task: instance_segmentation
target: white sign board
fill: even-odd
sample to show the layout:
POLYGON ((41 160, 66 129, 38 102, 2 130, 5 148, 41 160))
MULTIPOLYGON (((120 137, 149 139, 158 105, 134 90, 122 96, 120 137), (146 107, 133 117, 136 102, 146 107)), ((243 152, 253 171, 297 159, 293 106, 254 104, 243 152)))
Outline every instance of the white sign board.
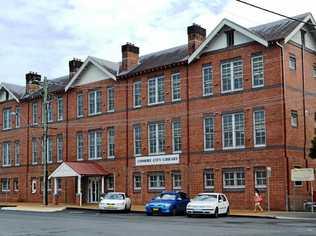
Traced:
POLYGON ((137 166, 158 165, 178 164, 179 164, 179 154, 173 154, 171 155, 166 155, 150 156, 146 156, 136 157, 135 160, 136 163, 134 164, 137 166))
POLYGON ((298 169, 292 169, 291 172, 291 180, 294 181, 314 181, 315 179, 314 169, 312 168, 300 168, 298 169))

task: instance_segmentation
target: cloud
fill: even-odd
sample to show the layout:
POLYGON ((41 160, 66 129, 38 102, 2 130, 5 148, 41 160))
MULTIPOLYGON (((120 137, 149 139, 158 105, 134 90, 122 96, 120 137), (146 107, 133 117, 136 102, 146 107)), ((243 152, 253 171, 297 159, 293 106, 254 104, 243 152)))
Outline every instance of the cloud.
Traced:
MULTIPOLYGON (((119 61, 121 56, 120 46, 126 42, 131 42, 140 47, 141 54, 147 53, 187 43, 186 27, 194 22, 200 24, 210 32, 224 16, 244 26, 251 26, 281 18, 230 0, 120 0, 111 1, 97 0, 60 0, 56 1, 38 0, 15 0, 1 2, 0 15, 0 42, 2 46, 0 53, 1 68, 0 73, 0 81, 9 81, 20 84, 24 84, 24 75, 29 71, 36 71, 51 78, 66 74, 68 70, 68 60, 74 57, 85 59, 88 54, 111 60, 119 61)), ((307 11, 316 12, 316 4, 312 5, 309 0, 301 0, 299 5, 292 1, 285 2, 268 0, 264 1, 256 0, 251 0, 252 3, 289 15, 296 15, 307 11)))

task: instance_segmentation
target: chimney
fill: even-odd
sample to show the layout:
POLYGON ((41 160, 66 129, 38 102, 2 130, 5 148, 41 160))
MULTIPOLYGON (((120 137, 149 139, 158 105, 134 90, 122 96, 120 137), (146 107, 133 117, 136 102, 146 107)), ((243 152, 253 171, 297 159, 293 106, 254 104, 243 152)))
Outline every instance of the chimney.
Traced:
POLYGON ((192 25, 187 27, 188 43, 188 50, 190 56, 202 43, 205 40, 206 36, 206 29, 202 28, 200 25, 193 23, 192 25))
POLYGON ((122 71, 125 71, 138 64, 139 60, 139 48, 133 44, 129 43, 124 44, 126 45, 122 45, 121 49, 122 51, 122 68, 121 66, 122 71))
POLYGON ((73 59, 69 61, 69 78, 72 78, 74 75, 79 69, 83 63, 80 59, 73 58, 73 59))
POLYGON ((36 73, 37 72, 30 72, 25 75, 26 81, 26 93, 29 94, 30 94, 39 90, 40 89, 41 75, 36 73))

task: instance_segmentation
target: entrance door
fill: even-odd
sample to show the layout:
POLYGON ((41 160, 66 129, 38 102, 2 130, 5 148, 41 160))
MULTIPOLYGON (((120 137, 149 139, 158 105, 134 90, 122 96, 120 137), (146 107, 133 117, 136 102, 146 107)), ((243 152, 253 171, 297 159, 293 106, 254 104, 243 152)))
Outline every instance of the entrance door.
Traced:
POLYGON ((88 180, 88 202, 91 203, 97 203, 99 202, 100 192, 100 186, 101 188, 100 182, 100 178, 98 177, 89 177, 88 180))

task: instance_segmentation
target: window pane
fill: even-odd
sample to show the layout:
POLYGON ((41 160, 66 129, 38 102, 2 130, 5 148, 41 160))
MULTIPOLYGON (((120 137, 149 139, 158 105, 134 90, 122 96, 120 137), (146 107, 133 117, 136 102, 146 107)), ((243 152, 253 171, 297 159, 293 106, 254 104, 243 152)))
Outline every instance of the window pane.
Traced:
POLYGON ((238 113, 240 114, 235 114, 235 146, 237 147, 244 146, 244 114, 242 113, 238 113))
POLYGON ((134 127, 134 154, 137 155, 141 155, 141 129, 140 125, 138 125, 134 127))
POLYGON ((213 83, 212 72, 212 67, 209 65, 203 67, 203 90, 204 88, 203 94, 204 96, 211 95, 213 91, 212 90, 213 83))
POLYGON ((204 172, 204 186, 206 189, 210 188, 214 188, 214 174, 212 170, 208 170, 204 172))
POLYGON ((77 160, 83 160, 83 135, 82 133, 78 133, 77 136, 77 160))
POLYGON ((115 107, 114 102, 115 102, 114 87, 109 87, 107 90, 107 107, 108 111, 114 111, 115 107))
POLYGON ((115 155, 115 134, 114 127, 110 127, 112 128, 108 128, 108 157, 114 157, 115 155))
POLYGON ((204 118, 204 149, 206 150, 210 150, 214 148, 214 121, 213 117, 206 117, 208 118, 204 118))
POLYGON ((157 103, 156 102, 156 80, 154 79, 150 79, 148 82, 148 90, 149 104, 157 103))
POLYGON ((242 69, 243 64, 241 60, 238 60, 233 62, 233 68, 234 90, 239 89, 241 89, 243 86, 243 67, 242 69))
MULTIPOLYGON (((77 96, 77 117, 82 117, 83 115, 83 96, 84 95, 80 94, 78 95, 77 96)), ((90 109, 94 109, 92 107, 91 108, 89 104, 89 112, 90 114, 90 109)), ((91 98, 89 94, 89 102, 91 98)))
POLYGON ((172 125, 173 143, 173 151, 176 152, 177 152, 181 151, 181 125, 180 120, 175 120, 177 121, 173 121, 172 125))
POLYGON ((141 106, 141 81, 138 81, 134 83, 134 107, 138 107, 141 106))
POLYGON ((264 69, 263 56, 261 55, 259 56, 254 56, 252 59, 252 67, 253 85, 255 87, 262 86, 264 83, 264 69))
POLYGON ((157 84, 158 96, 157 101, 159 102, 163 102, 164 100, 164 79, 163 77, 159 77, 158 79, 157 77, 157 84))
POLYGON ((174 101, 179 100, 181 99, 180 88, 180 75, 178 72, 177 74, 173 74, 172 77, 172 100, 174 101))
POLYGON ((224 115, 223 118, 223 133, 224 143, 224 147, 233 147, 233 123, 232 115, 224 115))
POLYGON ((222 73, 222 87, 223 91, 230 91, 232 89, 231 86, 231 79, 232 81, 231 74, 231 67, 230 63, 223 63, 221 67, 222 73))
POLYGON ((265 145, 266 141, 265 121, 265 112, 262 110, 258 111, 255 111, 253 117, 254 115, 254 132, 255 138, 254 136, 255 144, 256 145, 265 145))
POLYGON ((163 122, 159 122, 158 125, 158 152, 160 153, 164 152, 165 142, 165 135, 164 124, 163 122))

